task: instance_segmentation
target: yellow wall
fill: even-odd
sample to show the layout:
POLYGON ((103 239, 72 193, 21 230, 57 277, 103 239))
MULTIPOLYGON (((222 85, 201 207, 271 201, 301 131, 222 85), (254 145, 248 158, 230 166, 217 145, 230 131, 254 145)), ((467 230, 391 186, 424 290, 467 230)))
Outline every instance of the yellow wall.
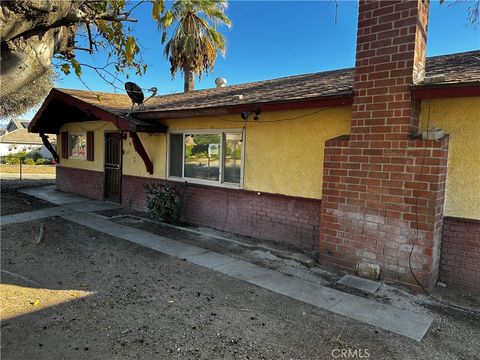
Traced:
MULTIPOLYGON (((343 107, 266 112, 260 114, 260 120, 256 122, 251 118, 246 127, 244 165, 244 189, 265 192, 320 199, 322 187, 324 144, 327 139, 350 132, 351 110, 349 106, 343 107)), ((134 150, 130 136, 124 141, 123 174, 129 175, 158 178, 166 178, 166 134, 141 134, 139 136, 153 164, 154 174, 150 175, 146 172, 144 162, 134 150)), ((95 131, 95 161, 91 162, 83 160, 61 159, 61 165, 91 170, 103 171, 104 147, 104 131, 116 130, 112 124, 105 122, 92 122, 90 123, 70 123, 62 127, 61 131, 95 131)), ((221 129, 242 129, 243 125, 239 114, 216 117, 201 117, 161 121, 172 130, 221 129)))
MULTIPOLYGON (((158 134, 152 135, 140 132, 139 137, 143 144, 153 163, 154 171, 153 175, 147 174, 143 161, 135 151, 132 144, 130 136, 123 143, 124 156, 123 157, 123 174, 148 177, 164 178, 165 170, 165 134, 158 134)), ((75 132, 79 132, 94 131, 94 148, 95 154, 94 161, 89 161, 77 159, 63 159, 60 153, 60 162, 62 166, 72 167, 89 170, 104 171, 104 133, 110 131, 118 131, 118 128, 110 122, 100 121, 93 122, 69 123, 64 125, 60 131, 75 132)), ((61 153, 61 147, 59 144, 58 148, 61 153)))
POLYGON ((435 125, 443 129, 450 135, 448 161, 446 195, 444 211, 445 216, 461 217, 480 220, 480 97, 465 98, 437 99, 422 102, 421 121, 421 127, 424 131, 427 125, 430 106, 430 125, 435 125))
MULTIPOLYGON (((59 152, 60 160, 60 164, 63 166, 79 168, 88 170, 103 171, 104 163, 104 131, 114 131, 119 130, 112 123, 103 121, 91 121, 93 122, 72 123, 68 123, 63 126, 60 131, 75 132, 79 132, 94 131, 94 150, 95 152, 94 161, 89 161, 77 159, 63 159, 61 153, 62 146, 59 144, 57 148, 59 152)), ((63 141, 60 135, 60 139, 59 143, 63 141)))
MULTIPOLYGON (((324 145, 326 140, 333 137, 348 133, 350 128, 351 114, 351 107, 337 107, 328 109, 313 109, 293 110, 277 112, 265 112, 260 114, 260 120, 256 122, 252 120, 253 115, 246 126, 244 166, 244 189, 265 192, 321 199, 323 168, 324 145), (303 117, 298 119, 291 118, 303 117)), ((172 130, 217 128, 218 129, 236 128, 241 129, 243 125, 239 114, 222 116, 223 120, 213 117, 168 120, 164 122, 172 130)))
MULTIPOLYGON (((244 165, 244 188, 248 190, 314 198, 321 198, 323 167, 324 144, 327 139, 344 134, 348 134, 350 130, 351 108, 347 106, 327 109, 309 109, 261 113, 259 122, 249 121, 246 128, 244 165), (301 117, 294 120, 279 121, 279 120, 301 117)), ((436 99, 430 101, 430 123, 442 128, 451 135, 450 143, 445 208, 445 215, 465 218, 480 219, 480 98, 457 98, 453 99, 436 99)), ((124 143, 123 174, 159 178, 166 178, 166 134, 151 135, 143 133, 139 135, 154 166, 154 175, 147 174, 143 161, 133 148, 130 137, 124 143)), ((87 123, 71 123, 64 126, 60 131, 95 131, 95 162, 71 159, 61 159, 61 165, 93 170, 103 171, 104 147, 104 131, 117 130, 113 124, 106 122, 91 122, 87 123)), ((241 129, 243 125, 239 115, 229 115, 169 120, 161 121, 172 130, 218 129, 241 129)), ((429 101, 422 101, 421 128, 426 128, 429 101)))
POLYGON ((149 157, 152 162, 154 171, 152 175, 148 174, 146 171, 145 165, 142 159, 134 149, 130 135, 123 143, 124 154, 123 159, 123 174, 128 175, 164 179, 166 172, 166 134, 155 134, 139 133, 138 135, 149 157))

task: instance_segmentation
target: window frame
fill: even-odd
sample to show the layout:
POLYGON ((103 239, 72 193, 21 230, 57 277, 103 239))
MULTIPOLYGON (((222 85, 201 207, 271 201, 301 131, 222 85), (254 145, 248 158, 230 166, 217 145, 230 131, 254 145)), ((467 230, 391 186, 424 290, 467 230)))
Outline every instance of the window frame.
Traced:
POLYGON ((233 129, 177 129, 168 131, 167 135, 166 167, 166 179, 173 181, 179 181, 202 185, 239 189, 243 189, 244 174, 245 142, 244 130, 241 128, 235 128, 233 129), (221 161, 219 169, 219 181, 200 179, 185 177, 185 141, 186 135, 195 135, 198 134, 218 134, 221 140, 219 154, 221 161), (240 183, 236 183, 224 182, 225 153, 224 149, 226 142, 226 133, 238 134, 242 136, 241 148, 240 171, 240 183), (174 176, 170 176, 170 134, 181 134, 183 138, 182 145, 182 177, 174 176))
POLYGON ((72 132, 68 132, 67 139, 67 143, 68 159, 81 160, 87 161, 88 157, 88 142, 87 131, 76 131, 72 132), (85 157, 75 156, 70 154, 70 136, 84 136, 85 138, 85 157))

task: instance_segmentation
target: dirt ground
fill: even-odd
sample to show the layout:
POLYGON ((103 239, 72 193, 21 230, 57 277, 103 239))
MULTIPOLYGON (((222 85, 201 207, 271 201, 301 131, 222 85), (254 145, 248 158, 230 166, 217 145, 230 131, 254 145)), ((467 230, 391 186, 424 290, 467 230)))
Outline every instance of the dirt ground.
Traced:
POLYGON ((436 286, 430 297, 423 294, 413 296, 406 288, 393 283, 388 284, 382 282, 379 290, 374 294, 368 294, 337 283, 345 273, 320 266, 316 260, 316 252, 299 249, 287 244, 274 243, 269 241, 222 232, 209 228, 186 224, 174 227, 151 219, 148 214, 130 209, 121 208, 96 212, 115 222, 149 232, 191 245, 203 248, 252 263, 312 282, 392 305, 408 310, 422 312, 424 307, 446 303, 452 306, 457 306, 480 313, 480 295, 454 289, 450 287, 444 288, 436 286))
POLYGON ((55 180, 10 180, 2 179, 0 185, 1 194, 0 203, 0 215, 7 215, 29 211, 56 206, 56 205, 19 192, 16 190, 27 188, 51 185, 55 184, 55 180))
POLYGON ((357 350, 357 359, 478 359, 480 352, 480 316, 441 307, 424 309, 435 314, 434 322, 423 340, 417 342, 291 299, 227 276, 92 230, 57 217, 41 220, 45 227, 45 237, 39 245, 34 243, 41 221, 35 221, 2 227, 0 302, 2 322, 1 331, 2 359, 232 359, 336 359, 343 349, 357 350))
MULTIPOLYGON (((56 170, 55 165, 28 165, 22 164, 22 173, 26 173, 49 174, 55 174, 56 170)), ((18 174, 20 170, 20 165, 8 164, 0 164, 0 173, 11 173, 18 174)))

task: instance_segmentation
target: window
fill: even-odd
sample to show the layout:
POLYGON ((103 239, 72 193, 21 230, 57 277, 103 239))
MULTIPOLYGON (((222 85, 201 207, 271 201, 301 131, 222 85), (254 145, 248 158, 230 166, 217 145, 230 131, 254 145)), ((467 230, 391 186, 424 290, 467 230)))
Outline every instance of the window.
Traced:
POLYGON ((198 183, 213 184, 222 184, 236 186, 241 186, 242 172, 243 149, 242 142, 242 133, 239 131, 210 131, 206 132, 196 131, 191 131, 179 133, 171 133, 169 137, 169 167, 168 172, 169 177, 178 178, 184 180, 198 183))
POLYGON ((68 157, 74 159, 81 159, 86 160, 87 154, 87 137, 85 132, 81 132, 77 133, 68 133, 68 157))

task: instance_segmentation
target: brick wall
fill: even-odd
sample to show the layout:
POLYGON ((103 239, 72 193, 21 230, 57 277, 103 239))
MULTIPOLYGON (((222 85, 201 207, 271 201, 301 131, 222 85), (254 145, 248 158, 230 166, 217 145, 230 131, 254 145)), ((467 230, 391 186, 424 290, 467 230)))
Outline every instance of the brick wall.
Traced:
POLYGON ((480 221, 455 218, 445 218, 443 228, 442 249, 439 279, 452 287, 465 289, 480 294, 480 221))
POLYGON ((94 171, 68 167, 56 165, 56 188, 61 191, 79 194, 94 199, 103 199, 104 187, 104 176, 103 172, 94 171))
MULTIPOLYGON (((255 237, 290 244, 300 248, 311 249, 318 247, 320 217, 320 200, 261 193, 241 190, 189 184, 186 190, 184 201, 183 221, 188 222, 242 235, 255 237)), ((145 184, 153 181, 146 178, 130 176, 123 176, 122 187, 122 202, 125 206, 144 211, 146 195, 144 189, 145 184)))
POLYGON ((438 272, 440 253, 440 243, 448 148, 448 138, 438 141, 407 140, 404 148, 391 150, 387 149, 366 149, 352 148, 347 138, 331 139, 326 144, 324 170, 322 212, 321 216, 320 259, 325 264, 350 270, 354 270, 357 263, 361 261, 379 264, 382 268, 382 278, 415 286, 416 282, 410 273, 409 254, 415 242, 415 247, 411 259, 411 265, 417 278, 427 287, 434 285, 438 272))
POLYGON ((440 247, 448 149, 448 137, 438 141, 424 141, 414 138, 419 122, 419 103, 411 99, 410 85, 422 79, 424 72, 426 36, 428 17, 428 1, 372 1, 362 0, 359 4, 359 15, 356 64, 354 82, 354 99, 352 109, 351 135, 326 141, 321 218, 320 259, 323 263, 351 270, 360 262, 379 264, 382 268, 382 277, 419 289, 410 269, 410 264, 416 276, 425 287, 430 288, 434 286, 439 271, 440 247), (409 255, 414 243, 415 247, 409 263, 409 255))

